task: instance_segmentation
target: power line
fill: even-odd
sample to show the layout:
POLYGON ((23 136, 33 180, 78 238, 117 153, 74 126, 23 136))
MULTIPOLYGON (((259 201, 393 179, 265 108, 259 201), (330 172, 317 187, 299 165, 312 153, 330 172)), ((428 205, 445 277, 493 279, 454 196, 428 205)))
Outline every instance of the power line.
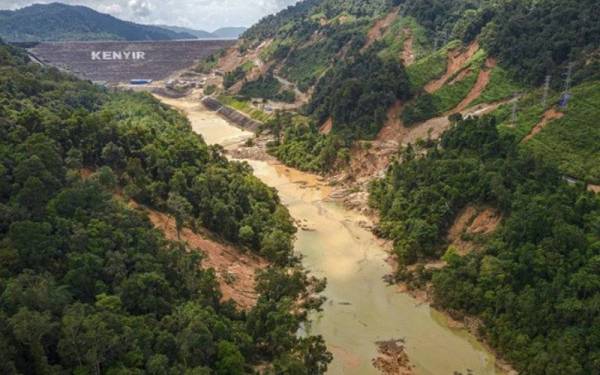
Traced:
POLYGON ((545 79, 543 94, 542 101, 542 106, 545 110, 547 107, 547 102, 550 85, 551 77, 550 75, 547 75, 545 79))
POLYGON ((511 121, 511 122, 514 126, 515 125, 517 120, 517 114, 518 102, 519 98, 518 93, 516 93, 514 94, 514 98, 512 101, 511 121))

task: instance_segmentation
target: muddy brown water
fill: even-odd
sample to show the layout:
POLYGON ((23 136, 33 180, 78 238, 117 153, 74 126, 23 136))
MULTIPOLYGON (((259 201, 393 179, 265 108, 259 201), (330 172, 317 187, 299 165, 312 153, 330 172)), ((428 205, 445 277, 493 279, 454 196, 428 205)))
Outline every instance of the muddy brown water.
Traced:
MULTIPOLYGON (((315 313, 306 329, 309 333, 322 335, 335 358, 329 368, 328 374, 378 374, 370 362, 378 355, 375 342, 392 339, 405 339, 408 356, 417 374, 452 374, 456 372, 479 374, 497 374, 494 357, 467 330, 450 328, 444 315, 384 282, 383 277, 392 271, 386 260, 388 255, 380 241, 370 232, 361 227, 360 222, 368 219, 325 198, 331 189, 321 183, 318 177, 276 164, 262 161, 246 160, 254 169, 255 175, 268 185, 276 188, 282 200, 296 220, 300 221, 308 230, 299 231, 295 245, 296 251, 303 256, 303 264, 314 275, 327 278, 327 288, 323 294, 328 298, 321 313, 315 313)), ((169 104, 184 111, 188 116, 195 131, 203 135, 207 142, 230 146, 252 135, 229 124, 213 113, 206 110, 198 102, 185 99, 164 100, 169 104)))

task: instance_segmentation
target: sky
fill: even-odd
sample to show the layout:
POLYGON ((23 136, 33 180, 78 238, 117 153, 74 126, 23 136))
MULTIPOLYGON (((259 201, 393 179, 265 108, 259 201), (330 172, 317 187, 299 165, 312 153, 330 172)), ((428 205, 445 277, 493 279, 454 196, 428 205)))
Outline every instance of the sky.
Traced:
MULTIPOLYGON (((263 17, 276 12, 298 1, 299 0, 59 0, 59 2, 74 5, 84 5, 101 12, 110 14, 121 19, 147 24, 161 24, 187 27, 211 31, 221 27, 230 26, 250 26, 263 17)), ((20 8, 36 3, 47 3, 54 2, 58 0, 0 0, 0 9, 8 9, 12 10, 20 8)))

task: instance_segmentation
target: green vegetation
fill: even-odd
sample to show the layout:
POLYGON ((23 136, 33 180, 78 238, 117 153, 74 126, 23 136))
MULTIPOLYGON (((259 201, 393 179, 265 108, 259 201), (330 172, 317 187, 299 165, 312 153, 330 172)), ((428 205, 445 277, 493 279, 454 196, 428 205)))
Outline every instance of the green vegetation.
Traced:
POLYGON ((299 48, 292 49, 287 56, 286 61, 281 73, 284 77, 297 84, 300 90, 305 91, 316 83, 340 57, 341 54, 349 54, 360 49, 365 44, 364 30, 368 22, 364 21, 360 23, 342 24, 329 24, 323 27, 322 31, 322 36, 315 40, 311 40, 311 35, 306 35, 306 44, 299 48))
POLYGON ((386 47, 379 52, 379 56, 385 59, 400 60, 406 39, 407 35, 405 31, 406 29, 412 36, 413 43, 412 44, 414 54, 417 59, 429 52, 431 48, 430 43, 427 37, 426 30, 419 25, 413 17, 401 17, 396 19, 386 31, 380 43, 384 44, 386 47))
POLYGON ((538 134, 527 142, 527 146, 536 154, 557 164, 562 172, 569 176, 591 183, 600 184, 600 128, 597 123, 600 118, 600 82, 596 81, 580 85, 572 89, 573 98, 570 102, 564 117, 551 122, 538 134))
POLYGON ((447 68, 448 57, 447 56, 449 51, 460 47, 460 41, 453 41, 443 48, 428 55, 418 60, 413 64, 406 68, 413 90, 419 89, 425 86, 427 83, 439 78, 446 72, 447 68))
POLYGON ((470 104, 475 105, 486 103, 493 103, 510 97, 517 93, 523 92, 525 88, 513 81, 506 70, 496 65, 491 71, 489 83, 479 97, 470 104))
POLYGON ((0 10, 0 37, 11 42, 65 41, 118 40, 128 40, 133 41, 152 40, 196 39, 191 34, 172 31, 161 27, 137 24, 120 20, 107 14, 99 13, 89 8, 81 6, 74 6, 58 3, 50 4, 37 4, 14 11, 0 10))
POLYGON ((276 117, 266 124, 271 130, 275 137, 275 141, 269 144, 269 153, 273 155, 286 164, 305 171, 320 172, 331 170, 337 161, 342 161, 347 158, 347 150, 344 146, 343 142, 337 137, 319 134, 317 127, 305 118, 299 118, 290 113, 277 113, 276 117))
POLYGON ((208 57, 200 61, 196 67, 194 69, 196 72, 204 74, 208 74, 214 70, 217 66, 219 59, 219 54, 213 54, 208 57))
POLYGON ((57 373, 252 374, 257 364, 273 364, 266 369, 291 368, 298 374, 323 374, 331 358, 321 338, 296 336, 310 309, 318 309, 323 300, 314 295, 323 289, 323 283, 305 275, 292 254, 293 223, 286 209, 280 205, 276 192, 255 178, 247 164, 228 162, 217 147, 209 147, 193 133, 186 119, 144 94, 107 92, 83 81, 26 62, 28 58, 9 47, 0 45, 0 226, 0 372, 7 374, 57 373), (270 260, 274 264, 259 275, 257 289, 260 296, 254 309, 240 313, 230 302, 222 303, 214 271, 200 269, 201 254, 188 252, 184 243, 167 241, 142 212, 128 207, 129 199, 175 216, 177 227, 204 228, 270 260))
POLYGON ((300 90, 305 91, 316 82, 317 78, 323 74, 328 68, 332 61, 332 47, 328 41, 322 41, 303 48, 295 49, 291 52, 287 61, 281 72, 282 76, 297 84, 300 90))
MULTIPOLYGON (((598 4, 593 0, 542 0, 538 1, 512 0, 499 2, 492 0, 462 1, 440 0, 406 0, 403 6, 409 16, 414 17, 435 39, 445 35, 468 42, 481 35, 482 46, 516 77, 523 79, 529 84, 541 84, 546 74, 560 75, 569 61, 575 62, 578 67, 582 69, 587 65, 587 58, 600 43, 600 26, 590 14, 598 13, 598 4)), ((598 66, 597 61, 594 67, 588 67, 588 74, 597 74, 598 66)))
MULTIPOLYGON (((517 116, 514 125, 512 122, 512 103, 505 104, 499 107, 493 114, 498 120, 499 132, 504 133, 513 134, 517 140, 521 140, 527 136, 535 125, 541 120, 545 110, 541 104, 542 96, 542 90, 538 89, 520 97, 517 106, 517 116)), ((548 100, 550 105, 558 101, 558 94, 552 93, 548 100)))
POLYGON ((380 228, 382 234, 394 240, 395 251, 403 264, 410 264, 422 259, 438 259, 445 251, 445 234, 460 210, 469 204, 493 206, 502 213, 504 220, 500 228, 479 250, 463 257, 450 250, 444 257, 448 266, 438 271, 422 271, 415 276, 404 270, 400 276, 416 284, 432 281, 435 303, 446 309, 479 317, 483 321, 482 334, 523 374, 592 374, 597 370, 599 354, 597 301, 600 296, 598 268, 600 241, 600 198, 586 191, 583 185, 571 186, 563 180, 558 170, 530 153, 518 148, 512 137, 499 135, 494 118, 459 120, 425 156, 419 156, 411 147, 402 154, 402 162, 393 164, 384 180, 375 181, 371 189, 371 204, 380 210, 382 217, 380 228))
POLYGON ((360 0, 305 0, 274 15, 268 16, 252 27, 244 35, 244 39, 248 41, 260 41, 272 38, 282 40, 291 35, 296 39, 305 39, 318 29, 322 20, 328 21, 326 27, 332 26, 332 20, 337 19, 343 15, 354 23, 359 18, 367 19, 380 16, 388 9, 391 4, 389 0, 372 0, 368 1, 360 0))
POLYGON ((225 89, 229 89, 230 88, 234 85, 241 80, 245 78, 246 74, 246 72, 243 66, 238 66, 237 68, 230 72, 225 73, 225 74, 223 78, 223 85, 225 89))
POLYGON ((256 80, 245 83, 240 91, 239 95, 254 98, 260 98, 288 103, 292 103, 296 100, 295 93, 289 90, 285 90, 277 79, 272 74, 268 74, 256 80))
POLYGON ((448 83, 432 94, 424 92, 413 101, 415 102, 407 104, 402 114, 403 124, 410 125, 427 120, 434 117, 439 116, 455 108, 468 94, 474 86, 485 61, 486 55, 485 51, 479 50, 461 70, 448 79, 448 83))
MULTIPOLYGON (((592 81, 577 86, 572 89, 573 98, 569 103, 569 108, 564 112, 564 117, 550 121, 541 132, 527 141, 527 148, 540 157, 552 161, 558 165, 562 173, 580 180, 595 183, 600 182, 598 141, 598 129, 596 120, 600 115, 598 107, 595 103, 599 100, 598 95, 599 81, 592 81)), ((541 90, 536 90, 520 98, 517 105, 517 117, 514 125, 511 121, 512 104, 501 105, 493 114, 498 118, 499 130, 503 133, 512 134, 519 140, 524 139, 536 125, 540 123, 545 111, 541 103, 542 94, 541 90)), ((558 93, 551 92, 548 99, 548 105, 556 107, 560 97, 558 93)))
POLYGON ((343 1, 335 0, 310 0, 301 2, 275 15, 267 17, 244 33, 244 46, 257 45, 268 39, 273 39, 272 45, 263 52, 262 58, 281 63, 285 61, 279 74, 297 85, 300 90, 306 91, 316 83, 331 66, 349 52, 358 50, 364 45, 366 32, 374 17, 382 15, 389 5, 387 0, 374 0, 365 2, 360 0, 343 1))
POLYGON ((224 95, 220 95, 218 99, 222 104, 237 110, 245 114, 251 118, 257 121, 265 123, 271 119, 272 115, 262 111, 252 106, 249 100, 245 98, 228 96, 224 95))
MULTIPOLYGON (((536 2, 533 8, 529 2, 520 0, 510 0, 493 9, 495 12, 493 20, 486 25, 482 34, 482 40, 486 49, 505 66, 510 68, 513 73, 531 83, 540 84, 548 73, 558 78, 564 71, 569 61, 576 62, 578 69, 589 64, 588 57, 600 43, 600 23, 590 14, 596 14, 600 10, 595 0, 545 0, 536 2)), ((599 66, 596 60, 595 65, 596 75, 599 66)), ((593 67, 589 74, 594 72, 593 67)))
POLYGON ((408 79, 402 66, 393 61, 382 61, 377 55, 377 49, 371 49, 367 52, 360 54, 339 64, 325 75, 316 87, 311 102, 306 111, 312 115, 318 123, 324 123, 330 116, 333 120, 333 132, 351 140, 374 137, 383 125, 387 117, 387 110, 398 100, 406 100, 410 95, 408 79))
POLYGON ((204 89, 204 94, 209 96, 213 94, 217 91, 217 87, 218 86, 210 84, 212 85, 207 85, 204 89))

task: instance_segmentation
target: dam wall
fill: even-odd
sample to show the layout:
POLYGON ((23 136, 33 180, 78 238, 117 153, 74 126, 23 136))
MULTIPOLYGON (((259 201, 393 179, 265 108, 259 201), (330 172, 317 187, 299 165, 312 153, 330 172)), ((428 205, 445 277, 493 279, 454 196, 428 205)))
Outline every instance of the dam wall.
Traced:
POLYGON ((134 79, 163 80, 178 71, 192 67, 200 60, 220 50, 231 46, 237 42, 234 40, 187 40, 183 41, 101 42, 44 42, 33 45, 27 51, 45 65, 53 66, 71 73, 83 79, 113 83, 129 82, 134 79))

